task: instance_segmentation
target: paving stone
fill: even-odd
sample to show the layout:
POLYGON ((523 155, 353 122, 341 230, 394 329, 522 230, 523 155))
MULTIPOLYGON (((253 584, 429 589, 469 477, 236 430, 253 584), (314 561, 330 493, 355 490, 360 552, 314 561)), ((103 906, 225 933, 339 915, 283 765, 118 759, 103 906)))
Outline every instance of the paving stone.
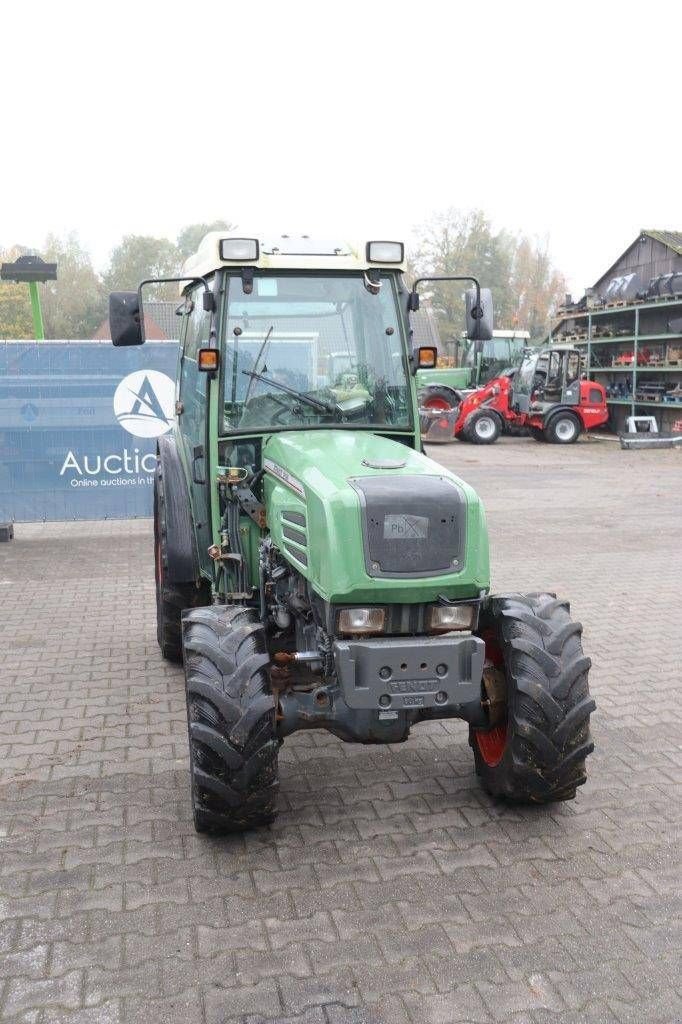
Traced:
POLYGON ((80 995, 83 981, 83 972, 77 970, 68 972, 57 978, 44 978, 39 980, 16 977, 8 981, 4 994, 3 1013, 6 1018, 10 1018, 23 1010, 53 1006, 76 1010, 80 1005, 81 999, 80 995))
POLYGON ((429 995, 423 996, 419 994, 409 993, 403 997, 411 1018, 417 1024, 457 1024, 457 1022, 480 1022, 486 1024, 491 1018, 480 995, 472 985, 465 985, 445 994, 429 995))
POLYGON ((311 977, 314 973, 309 952, 300 945, 288 945, 276 952, 255 950, 237 950, 234 954, 234 984, 246 985, 255 984, 263 978, 271 977, 276 979, 285 975, 300 978, 311 977))
POLYGON ((476 986, 492 1016, 506 1021, 511 1014, 529 1011, 540 1008, 559 1010, 563 1008, 562 1000, 557 994, 546 976, 534 973, 527 979, 499 984, 479 980, 476 986))
POLYGON ((281 920, 273 918, 266 919, 265 924, 271 945, 276 950, 293 943, 308 941, 314 941, 335 942, 338 938, 338 933, 331 915, 327 912, 318 912, 310 917, 304 918, 298 918, 294 923, 291 919, 281 920))
POLYGON ((122 1024, 123 1020, 122 1002, 118 999, 106 1001, 95 1007, 70 1011, 48 1007, 42 1011, 41 1024, 122 1024))
MULTIPOLYGON (((127 1024, 196 1024, 206 1024, 209 1018, 204 1009, 204 999, 198 990, 193 989, 185 992, 155 1001, 151 1001, 142 995, 124 1000, 123 1021, 127 1024)), ((212 1024, 217 1024, 224 1018, 217 1016, 212 1016, 212 1024)), ((206 998, 206 1009, 209 1004, 206 998)))
POLYGON ((503 439, 492 448, 452 445, 431 452, 476 487, 487 505, 496 590, 552 589, 571 598, 593 666, 590 682, 598 705, 588 783, 572 802, 547 808, 506 807, 487 798, 475 777, 465 726, 455 721, 418 726, 408 742, 384 748, 346 745, 326 734, 300 733, 282 747, 282 813, 275 825, 246 837, 213 839, 193 833, 188 798, 183 671, 161 661, 155 639, 151 524, 145 521, 19 525, 2 571, 15 585, 0 626, 3 661, 0 713, 0 1018, 19 1024, 385 1024, 473 1021, 510 1024, 674 1024, 682 1020, 678 974, 682 879, 679 853, 682 821, 678 643, 668 623, 679 594, 679 566, 670 553, 682 547, 679 494, 666 484, 681 468, 679 451, 649 453, 636 461, 615 446, 585 442, 559 449, 522 439, 503 439), (40 643, 29 647, 25 622, 38 614, 47 626, 40 643))
POLYGON ((285 1011, 301 1011, 312 1006, 327 1006, 331 1004, 340 1004, 346 1007, 358 1006, 360 1002, 360 997, 356 982, 350 968, 346 967, 339 970, 319 977, 315 976, 309 979, 295 979, 284 975, 278 983, 285 1011))
POLYGON ((452 950, 452 946, 443 927, 436 925, 431 925, 412 930, 391 930, 387 929, 376 933, 377 940, 385 956, 388 961, 398 961, 416 956, 434 953, 449 954, 452 950))

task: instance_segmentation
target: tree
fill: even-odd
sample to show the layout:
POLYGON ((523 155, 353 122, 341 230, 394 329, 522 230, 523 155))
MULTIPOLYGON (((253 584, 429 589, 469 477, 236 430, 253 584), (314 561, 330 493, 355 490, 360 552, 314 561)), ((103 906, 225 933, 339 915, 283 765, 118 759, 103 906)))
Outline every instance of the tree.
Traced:
MULTIPOLYGON (((528 329, 536 339, 547 333, 550 315, 562 296, 565 286, 563 276, 551 264, 547 241, 539 243, 522 236, 518 237, 505 230, 495 232, 482 210, 464 211, 451 208, 436 215, 420 229, 420 239, 414 261, 417 271, 422 274, 443 275, 472 275, 492 291, 496 322, 501 328, 528 329)), ((432 303, 438 317, 442 336, 460 337, 463 325, 463 294, 467 283, 441 283, 432 285, 432 303)))
POLYGON ((196 252, 201 241, 206 234, 211 231, 233 231, 237 226, 224 220, 217 220, 210 223, 199 223, 191 224, 183 228, 178 235, 177 240, 177 248, 182 261, 183 261, 196 252))
MULTIPOLYGON (((136 290, 141 281, 150 278, 176 276, 180 273, 181 260, 178 250, 169 239, 135 235, 126 235, 111 253, 109 266, 103 278, 106 292, 136 290)), ((149 299, 164 300, 172 300, 177 297, 177 285, 162 285, 148 286, 145 290, 145 297, 149 299)))
MULTIPOLYGON (((508 282, 513 254, 513 238, 507 232, 493 233, 490 222, 481 210, 465 212, 451 208, 433 217, 422 229, 415 262, 421 272, 432 275, 473 275, 492 290, 495 309, 500 317, 506 318, 509 312, 508 282)), ((464 283, 438 283, 432 286, 433 302, 444 334, 459 336, 463 326, 463 294, 468 285, 464 283)))
POLYGON ((515 322, 530 331, 532 338, 543 337, 548 333, 551 315, 565 295, 566 283, 564 276, 552 266, 548 250, 548 239, 534 243, 524 237, 520 242, 516 251, 511 284, 513 294, 516 300, 515 322))
MULTIPOLYGON (((34 337, 34 332, 29 293, 26 285, 7 281, 0 281, 0 339, 30 339, 34 337)), ((0 250, 0 262, 13 262, 20 256, 30 251, 23 246, 15 246, 7 249, 0 250)))
POLYGON ((106 316, 106 297, 101 281, 93 269, 90 255, 81 245, 76 234, 72 232, 63 240, 54 235, 48 235, 42 256, 48 261, 57 262, 57 280, 45 283, 41 296, 46 338, 76 339, 91 338, 106 316))

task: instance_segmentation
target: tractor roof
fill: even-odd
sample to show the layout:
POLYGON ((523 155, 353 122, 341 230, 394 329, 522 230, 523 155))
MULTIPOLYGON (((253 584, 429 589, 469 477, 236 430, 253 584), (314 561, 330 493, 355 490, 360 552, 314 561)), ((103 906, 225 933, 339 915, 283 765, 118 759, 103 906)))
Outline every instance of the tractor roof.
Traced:
POLYGON ((320 270, 366 270, 377 267, 404 271, 406 267, 405 261, 388 263, 371 262, 367 261, 367 241, 320 240, 306 235, 299 236, 259 237, 259 259, 242 261, 221 259, 220 244, 222 239, 253 237, 245 234, 215 231, 207 234, 200 243, 197 253, 187 259, 182 270, 184 274, 206 277, 221 267, 232 267, 249 266, 267 269, 320 270))

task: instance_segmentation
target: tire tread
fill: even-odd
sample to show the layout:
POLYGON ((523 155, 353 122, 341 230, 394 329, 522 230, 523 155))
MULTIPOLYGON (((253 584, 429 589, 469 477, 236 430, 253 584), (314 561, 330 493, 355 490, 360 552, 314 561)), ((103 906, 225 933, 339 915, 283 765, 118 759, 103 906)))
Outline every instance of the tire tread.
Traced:
POLYGON ((275 819, 278 784, 277 757, 279 746, 275 725, 275 699, 271 692, 267 670, 269 662, 263 628, 254 610, 241 606, 214 606, 186 611, 182 619, 194 819, 197 831, 237 832, 268 824, 275 819))
POLYGON ((589 718, 596 705, 589 693, 588 674, 591 662, 583 653, 581 643, 582 625, 570 619, 569 605, 550 594, 510 595, 491 598, 488 612, 504 658, 509 700, 508 739, 502 760, 495 766, 488 766, 481 756, 473 729, 470 737, 474 750, 477 770, 485 787, 492 795, 518 802, 550 802, 573 798, 578 787, 586 781, 585 760, 593 748, 589 730, 589 718))

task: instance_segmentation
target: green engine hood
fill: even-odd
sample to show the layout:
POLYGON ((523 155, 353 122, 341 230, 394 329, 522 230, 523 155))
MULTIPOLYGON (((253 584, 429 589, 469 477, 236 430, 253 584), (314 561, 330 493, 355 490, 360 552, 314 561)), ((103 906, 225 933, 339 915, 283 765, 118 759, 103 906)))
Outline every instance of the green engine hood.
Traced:
POLYGON ((454 368, 419 369, 416 374, 416 385, 418 390, 428 386, 445 386, 454 389, 465 389, 471 386, 471 370, 467 367, 458 367, 454 368))
POLYGON ((308 580, 323 599, 330 602, 415 603, 431 601, 443 594, 450 598, 475 596, 489 588, 489 559, 484 508, 473 489, 432 460, 402 444, 369 432, 343 430, 288 431, 270 436, 263 447, 264 487, 268 524, 273 541, 294 567, 308 580))

